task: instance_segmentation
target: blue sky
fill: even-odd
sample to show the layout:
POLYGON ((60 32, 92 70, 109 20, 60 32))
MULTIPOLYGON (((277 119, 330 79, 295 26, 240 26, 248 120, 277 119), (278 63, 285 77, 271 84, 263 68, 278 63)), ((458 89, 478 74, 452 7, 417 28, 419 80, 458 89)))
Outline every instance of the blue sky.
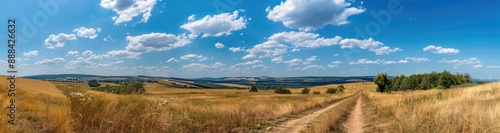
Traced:
MULTIPOLYGON (((350 76, 373 75, 382 72, 387 72, 391 75, 410 74, 447 70, 454 72, 468 73, 478 79, 500 79, 500 63, 496 57, 500 51, 500 16, 498 12, 500 2, 481 0, 472 2, 463 0, 448 1, 414 0, 383 0, 379 1, 343 0, 270 0, 266 2, 235 0, 178 1, 170 0, 110 0, 88 1, 50 0, 27 1, 23 0, 0 5, 0 20, 17 19, 17 65, 20 76, 43 74, 77 73, 82 74, 115 75, 143 75, 190 78, 204 77, 245 76, 350 76)), ((0 63, 6 65, 6 50, 0 52, 5 57, 0 63)), ((6 31, 6 26, 1 26, 0 31, 6 31)))

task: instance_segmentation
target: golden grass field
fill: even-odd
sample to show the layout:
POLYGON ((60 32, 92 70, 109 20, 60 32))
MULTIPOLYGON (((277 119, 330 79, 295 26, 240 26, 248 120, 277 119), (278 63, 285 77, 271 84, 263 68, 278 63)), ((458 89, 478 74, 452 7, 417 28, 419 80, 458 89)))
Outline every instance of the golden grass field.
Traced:
POLYGON ((369 132, 488 132, 486 133, 500 132, 500 83, 496 82, 478 86, 455 89, 443 90, 436 90, 405 92, 400 92, 393 94, 383 94, 372 92, 367 92, 366 94, 370 100, 370 104, 365 109, 369 111, 366 116, 370 118, 369 122, 371 122, 367 128, 369 132))
MULTIPOLYGON (((311 87, 311 92, 320 90, 321 94, 300 94, 301 89, 291 89, 293 94, 285 95, 262 90, 256 93, 248 92, 248 90, 222 89, 195 89, 165 88, 162 84, 146 83, 147 95, 119 95, 88 90, 83 84, 77 84, 18 79, 17 100, 17 126, 7 125, 7 109, 0 110, 0 132, 135 132, 255 132, 266 132, 282 122, 299 117, 305 112, 309 112, 345 98, 347 99, 335 108, 319 116, 308 126, 305 132, 340 132, 344 131, 340 125, 344 121, 358 97, 349 97, 364 89, 365 101, 363 107, 365 114, 365 132, 500 132, 500 83, 492 83, 474 87, 445 90, 436 90, 405 92, 400 92, 389 94, 374 93, 375 85, 371 82, 344 84, 346 89, 344 94, 324 94, 327 88, 334 88, 339 85, 330 85, 311 87)), ((8 98, 5 94, 7 90, 5 78, 0 78, 0 103, 3 109, 8 106, 8 98)))

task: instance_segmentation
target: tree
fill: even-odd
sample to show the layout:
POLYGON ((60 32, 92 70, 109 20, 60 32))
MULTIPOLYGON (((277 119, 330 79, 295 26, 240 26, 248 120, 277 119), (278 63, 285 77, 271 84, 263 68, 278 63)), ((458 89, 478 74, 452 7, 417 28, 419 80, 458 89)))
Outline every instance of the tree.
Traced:
POLYGON ((439 89, 450 88, 454 86, 462 84, 471 83, 471 78, 469 74, 465 73, 464 74, 460 73, 452 74, 446 70, 439 73, 433 71, 432 73, 416 74, 410 75, 408 78, 403 75, 397 76, 388 80, 386 73, 382 73, 377 75, 374 79, 375 84, 377 84, 377 91, 380 92, 396 91, 401 90, 425 90, 430 89, 435 87, 439 89))
POLYGON ((374 79, 374 83, 377 84, 377 92, 387 92, 390 87, 390 82, 388 78, 387 77, 387 73, 379 73, 374 79))
POLYGON ((471 76, 467 73, 465 73, 463 77, 465 79, 465 83, 472 83, 472 81, 471 76))
POLYGON ((392 82, 391 88, 389 88, 389 91, 398 91, 403 90, 403 83, 406 78, 407 77, 403 74, 400 75, 395 77, 391 79, 391 84, 392 82))
POLYGON ((429 74, 425 74, 421 76, 422 80, 419 85, 419 88, 425 90, 432 88, 430 79, 430 75, 429 74))
POLYGON ((453 85, 456 85, 456 82, 454 76, 452 74, 445 70, 445 71, 441 73, 438 80, 438 84, 443 86, 445 88, 450 88, 452 84, 453 85))
POLYGON ((248 91, 251 92, 258 92, 258 90, 255 86, 251 86, 250 90, 248 91))

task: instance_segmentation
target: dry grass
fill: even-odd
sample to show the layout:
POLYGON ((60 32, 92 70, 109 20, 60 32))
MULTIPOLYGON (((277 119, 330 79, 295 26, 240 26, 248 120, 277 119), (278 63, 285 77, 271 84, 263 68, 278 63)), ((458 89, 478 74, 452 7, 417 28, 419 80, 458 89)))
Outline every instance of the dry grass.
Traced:
POLYGON ((483 85, 457 89, 420 91, 408 92, 399 92, 395 94, 383 94, 372 92, 367 94, 371 102, 370 104, 377 115, 367 116, 372 118, 370 120, 371 125, 369 129, 372 132, 459 132, 500 132, 500 83, 490 83, 483 85))
POLYGON ((231 83, 214 83, 214 84, 226 86, 230 87, 243 88, 250 88, 251 86, 244 85, 231 83))
MULTIPOLYGON (((347 88, 345 95, 333 95, 329 94, 315 95, 309 95, 299 94, 301 89, 291 89, 294 94, 288 95, 284 95, 276 94, 272 91, 260 91, 257 93, 252 93, 247 90, 229 90, 219 89, 215 90, 199 89, 187 89, 161 88, 161 86, 151 86, 147 87, 148 94, 144 95, 118 95, 79 89, 69 89, 65 85, 65 93, 70 97, 76 93, 84 95, 86 99, 81 101, 82 97, 74 98, 70 98, 74 130, 88 132, 231 132, 261 130, 272 126, 269 121, 275 120, 281 117, 298 113, 316 107, 326 106, 330 102, 353 94, 357 91, 347 88), (126 103, 136 103, 134 104, 124 104, 126 103), (90 97, 92 100, 86 100, 90 97), (168 104, 162 104, 166 101, 168 104)), ((319 87, 311 89, 324 91, 327 89, 319 87)), ((354 83, 346 86, 356 86, 354 83)))
MULTIPOLYGON (((69 103, 65 97, 60 97, 61 93, 54 94, 58 92, 50 85, 45 82, 32 82, 29 80, 23 79, 19 79, 18 87, 16 90, 16 125, 14 126, 7 123, 9 119, 7 115, 9 110, 5 109, 9 104, 10 97, 6 97, 7 90, 6 84, 0 84, 0 101, 2 109, 0 111, 0 132, 4 133, 11 132, 51 132, 58 133, 56 132, 65 133, 71 131, 70 119, 69 114, 70 110, 67 108, 69 103), (22 81, 30 81, 30 85, 22 81), (48 91, 39 91, 44 89, 48 91), (47 94, 49 93, 55 93, 53 94, 47 94)), ((4 80, 5 76, 0 78, 4 80)))
MULTIPOLYGON (((310 95, 299 94, 302 89, 292 89, 293 94, 287 95, 274 94, 273 90, 251 93, 246 90, 231 90, 220 89, 216 90, 196 89, 185 89, 165 88, 159 85, 153 86, 147 86, 147 95, 120 95, 105 93, 89 90, 84 87, 76 87, 84 84, 58 83, 54 84, 49 82, 33 80, 20 79, 17 92, 18 121, 16 126, 7 125, 7 115, 0 115, 0 132, 237 132, 241 131, 246 132, 266 129, 273 126, 271 122, 283 117, 299 113, 312 108, 325 106, 331 102, 353 94, 358 90, 350 89, 360 85, 354 84, 346 84, 345 94, 341 95, 322 94, 318 95, 308 94, 310 95)), ((0 98, 0 105, 4 107, 8 106, 8 98, 3 94, 0 98)), ((310 88, 313 91, 321 91, 323 94, 327 87, 336 87, 337 85, 317 87, 310 88)), ((0 89, 1 94, 6 93, 5 84, 0 89)), ((0 114, 7 114, 7 110, 0 110, 0 114)))

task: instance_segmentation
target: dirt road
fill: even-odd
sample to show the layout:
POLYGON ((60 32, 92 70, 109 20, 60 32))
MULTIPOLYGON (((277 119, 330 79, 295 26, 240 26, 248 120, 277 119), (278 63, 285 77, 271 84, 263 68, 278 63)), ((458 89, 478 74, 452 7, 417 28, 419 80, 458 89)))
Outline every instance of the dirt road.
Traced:
POLYGON ((335 103, 329 106, 322 109, 318 110, 313 113, 303 116, 299 118, 287 121, 280 124, 276 126, 274 130, 271 132, 276 133, 298 133, 302 130, 306 128, 309 122, 315 118, 316 118, 327 111, 337 106, 341 103, 344 102, 350 98, 347 98, 335 103))
POLYGON ((363 124, 363 119, 362 106, 361 108, 362 102, 362 97, 359 97, 353 110, 350 115, 348 120, 346 124, 347 130, 348 133, 361 133, 363 132, 363 128, 364 122, 363 124))

